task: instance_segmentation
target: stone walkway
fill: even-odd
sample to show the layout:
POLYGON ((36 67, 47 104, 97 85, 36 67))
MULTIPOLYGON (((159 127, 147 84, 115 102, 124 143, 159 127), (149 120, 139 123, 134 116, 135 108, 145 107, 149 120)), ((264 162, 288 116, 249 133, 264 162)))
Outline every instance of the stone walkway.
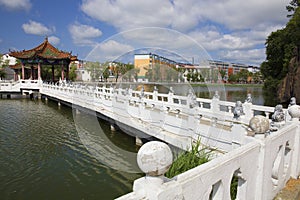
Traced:
POLYGON ((291 179, 287 182, 286 187, 281 190, 274 199, 275 200, 300 200, 300 179, 298 176, 298 179, 291 179))

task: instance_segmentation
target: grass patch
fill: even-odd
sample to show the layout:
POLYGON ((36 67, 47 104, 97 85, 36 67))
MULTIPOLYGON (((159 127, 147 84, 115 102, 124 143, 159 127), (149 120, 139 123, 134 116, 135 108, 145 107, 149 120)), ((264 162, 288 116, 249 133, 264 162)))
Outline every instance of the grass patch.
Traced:
POLYGON ((194 144, 192 144, 192 149, 189 151, 182 152, 178 154, 167 173, 165 175, 166 177, 171 178, 188 170, 198 166, 209 161, 210 161, 212 154, 212 150, 205 148, 200 149, 200 140, 199 140, 194 144))

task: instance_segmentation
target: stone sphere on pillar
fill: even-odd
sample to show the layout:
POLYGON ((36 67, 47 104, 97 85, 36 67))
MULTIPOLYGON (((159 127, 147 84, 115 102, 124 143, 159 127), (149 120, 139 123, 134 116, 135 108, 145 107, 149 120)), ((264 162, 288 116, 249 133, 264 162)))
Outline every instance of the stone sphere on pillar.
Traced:
POLYGON ((293 105, 289 107, 288 110, 289 115, 293 118, 300 118, 300 106, 298 105, 293 105))
POLYGON ((265 116, 259 115, 257 115, 253 117, 250 120, 249 125, 252 130, 257 134, 263 134, 270 129, 270 125, 269 118, 268 120, 265 116))
POLYGON ((159 176, 163 175, 167 172, 171 165, 173 160, 173 158, 171 150, 168 145, 162 142, 155 141, 151 141, 143 145, 140 149, 137 155, 137 162, 140 169, 145 173, 150 176, 159 176))

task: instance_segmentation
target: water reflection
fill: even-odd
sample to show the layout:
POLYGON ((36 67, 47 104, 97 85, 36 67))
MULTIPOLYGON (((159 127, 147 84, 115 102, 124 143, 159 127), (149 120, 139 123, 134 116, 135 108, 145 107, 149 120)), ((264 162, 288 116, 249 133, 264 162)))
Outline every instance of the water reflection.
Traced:
POLYGON ((197 86, 193 87, 196 95, 200 98, 206 98, 211 99, 213 96, 215 91, 219 91, 220 100, 223 100, 233 102, 239 101, 243 102, 247 99, 247 94, 251 94, 252 98, 252 103, 258 105, 264 105, 264 98, 262 94, 263 90, 262 91, 262 87, 245 87, 229 86, 225 85, 224 89, 217 86, 213 87, 212 85, 209 89, 205 86, 197 86))

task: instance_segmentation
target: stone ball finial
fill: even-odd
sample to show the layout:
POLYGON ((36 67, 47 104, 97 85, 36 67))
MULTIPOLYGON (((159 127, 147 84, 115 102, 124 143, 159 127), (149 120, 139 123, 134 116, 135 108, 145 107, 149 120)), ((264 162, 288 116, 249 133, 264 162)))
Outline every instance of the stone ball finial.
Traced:
POLYGON ((268 119, 264 116, 260 115, 257 115, 255 116, 250 119, 249 126, 256 134, 263 134, 270 129, 270 123, 268 119))
POLYGON ((295 104, 293 105, 288 108, 288 112, 291 117, 295 119, 296 118, 298 118, 299 120, 300 116, 300 106, 295 104))
POLYGON ((138 152, 137 157, 137 162, 140 169, 145 173, 150 176, 160 176, 166 173, 172 164, 173 158, 171 150, 168 145, 162 142, 155 141, 151 141, 143 145, 138 152))

